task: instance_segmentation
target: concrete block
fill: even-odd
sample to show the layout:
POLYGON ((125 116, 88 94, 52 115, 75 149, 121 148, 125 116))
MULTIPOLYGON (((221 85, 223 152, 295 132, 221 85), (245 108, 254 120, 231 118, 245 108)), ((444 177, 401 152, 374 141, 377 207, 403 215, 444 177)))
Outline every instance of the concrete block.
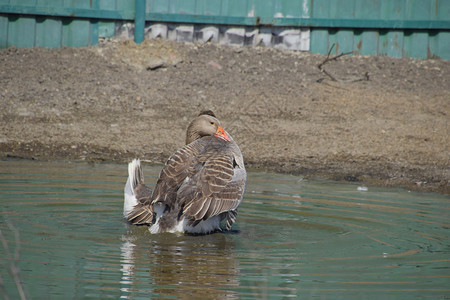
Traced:
POLYGON ((245 35, 245 28, 232 27, 227 29, 226 28, 223 39, 221 42, 222 44, 233 45, 238 45, 242 46, 244 45, 245 35))
POLYGON ((179 42, 193 42, 194 30, 194 26, 192 25, 180 25, 176 27, 176 41, 179 42))
POLYGON ((161 38, 166 39, 167 37, 168 32, 168 28, 166 24, 161 24, 157 23, 150 26, 146 34, 147 37, 150 38, 161 38))
POLYGON ((206 42, 218 43, 219 41, 219 28, 215 26, 202 26, 200 27, 196 27, 194 31, 194 41, 200 43, 208 43, 206 42))

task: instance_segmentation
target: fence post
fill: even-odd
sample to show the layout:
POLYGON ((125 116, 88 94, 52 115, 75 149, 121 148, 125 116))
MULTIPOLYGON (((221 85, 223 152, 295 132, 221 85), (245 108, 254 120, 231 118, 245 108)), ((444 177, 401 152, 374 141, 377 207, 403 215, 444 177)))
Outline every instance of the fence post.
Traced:
POLYGON ((136 0, 135 3, 135 18, 134 39, 135 43, 139 44, 140 43, 144 41, 145 25, 145 18, 146 0, 136 0))

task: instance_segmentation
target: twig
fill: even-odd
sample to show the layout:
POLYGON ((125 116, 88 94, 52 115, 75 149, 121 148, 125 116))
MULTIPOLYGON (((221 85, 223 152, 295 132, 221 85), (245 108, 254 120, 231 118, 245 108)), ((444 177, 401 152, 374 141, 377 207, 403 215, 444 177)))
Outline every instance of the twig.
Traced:
POLYGON ((8 300, 10 299, 6 292, 5 285, 2 277, 0 274, 0 288, 1 294, 3 297, 3 299, 8 300))
MULTIPOLYGON (((3 264, 9 272, 13 278, 20 296, 20 299, 25 300, 26 297, 19 273, 19 269, 16 262, 20 259, 20 237, 19 232, 8 220, 6 222, 8 226, 14 234, 16 247, 14 253, 14 257, 11 252, 7 240, 0 229, 0 240, 5 251, 6 257, 9 261, 9 269, 6 263, 3 264)), ((9 299, 8 295, 6 294, 6 290, 4 287, 4 283, 2 278, 0 278, 0 289, 4 298, 9 299)))
MULTIPOLYGON (((345 52, 330 58, 331 53, 333 48, 334 48, 335 44, 333 44, 329 51, 327 56, 325 60, 321 63, 318 66, 319 70, 323 73, 330 77, 332 81, 341 82, 354 82, 366 80, 366 81, 369 80, 369 76, 367 71, 364 75, 364 77, 352 79, 349 79, 345 80, 337 78, 327 71, 325 70, 323 66, 327 63, 331 61, 335 61, 341 57, 344 56, 355 53, 354 52, 354 51, 345 52)), ((321 82, 322 80, 318 81, 321 82)))

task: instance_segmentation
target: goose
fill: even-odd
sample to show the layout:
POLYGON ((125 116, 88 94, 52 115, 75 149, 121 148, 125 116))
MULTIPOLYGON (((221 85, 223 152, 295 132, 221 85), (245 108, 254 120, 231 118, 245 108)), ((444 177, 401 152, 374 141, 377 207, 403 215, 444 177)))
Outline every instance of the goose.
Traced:
POLYGON ((192 234, 206 234, 224 230, 220 224, 225 220, 225 229, 230 230, 237 218, 237 209, 243 198, 247 177, 242 154, 238 146, 230 135, 225 131, 212 111, 203 111, 188 126, 186 136, 186 144, 169 157, 153 190, 145 185, 140 159, 134 159, 128 166, 128 177, 124 191, 124 217, 131 225, 148 225, 150 233, 177 232, 192 234))

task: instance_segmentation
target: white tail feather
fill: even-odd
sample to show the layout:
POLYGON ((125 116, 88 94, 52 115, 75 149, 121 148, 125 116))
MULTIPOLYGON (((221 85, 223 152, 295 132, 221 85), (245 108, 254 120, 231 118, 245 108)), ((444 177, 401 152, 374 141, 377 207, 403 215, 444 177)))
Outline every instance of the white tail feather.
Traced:
POLYGON ((124 190, 124 217, 126 218, 133 209, 138 203, 134 190, 139 183, 143 183, 144 177, 143 179, 143 174, 139 159, 134 159, 128 166, 128 178, 124 190))

